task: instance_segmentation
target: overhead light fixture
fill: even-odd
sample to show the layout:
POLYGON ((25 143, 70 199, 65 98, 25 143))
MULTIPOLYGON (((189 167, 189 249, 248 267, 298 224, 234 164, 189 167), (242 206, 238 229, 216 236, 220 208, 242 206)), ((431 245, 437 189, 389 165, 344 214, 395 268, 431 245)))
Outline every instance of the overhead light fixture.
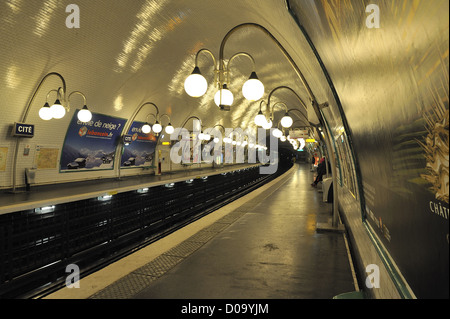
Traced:
MULTIPOLYGON (((123 128, 122 133, 122 140, 128 133, 131 127, 131 126, 134 122, 136 117, 143 108, 144 106, 148 105, 152 105, 156 110, 156 116, 152 114, 155 118, 157 122, 157 116, 159 113, 159 109, 154 103, 150 102, 146 102, 137 107, 132 116, 128 119, 123 128)), ((121 143, 120 147, 116 147, 115 155, 117 159, 118 158, 122 155, 124 150, 125 142, 121 143)), ((114 161, 114 167, 117 173, 118 180, 119 179, 121 179, 121 168, 120 161, 114 161)), ((150 126, 147 120, 146 119, 146 123, 142 126, 146 126, 143 130, 143 127, 140 128, 142 133, 144 130, 149 132, 149 128, 146 124, 150 126)), ((150 114, 146 116, 148 117, 150 114)), ((151 131, 151 126, 150 129, 151 131)), ((147 134, 149 133, 144 133, 147 134)))
POLYGON ((64 107, 61 103, 59 99, 58 98, 50 108, 52 115, 52 117, 56 119, 60 119, 64 117, 66 113, 66 109, 64 107))
POLYGON ((250 54, 243 52, 236 53, 226 63, 221 55, 217 65, 216 61, 217 61, 213 53, 207 49, 200 49, 195 56, 195 66, 193 71, 186 79, 184 83, 184 87, 187 94, 193 97, 199 97, 205 94, 207 90, 207 81, 201 74, 198 64, 198 58, 201 52, 206 52, 212 57, 214 64, 214 70, 215 74, 214 79, 215 84, 219 88, 214 97, 215 104, 222 110, 229 110, 234 100, 232 92, 226 87, 230 82, 230 77, 229 79, 231 61, 236 57, 244 55, 251 59, 253 67, 253 70, 249 78, 243 85, 242 92, 245 98, 251 101, 259 100, 264 95, 264 86, 257 76, 254 70, 255 62, 253 58, 250 54))
POLYGON ((159 133, 163 130, 162 129, 161 123, 160 125, 158 121, 156 121, 156 122, 153 126, 152 128, 155 133, 159 133))
POLYGON ((92 114, 88 109, 86 105, 84 105, 82 109, 78 111, 77 116, 80 121, 84 123, 89 122, 92 118, 92 114))
MULTIPOLYGON (((58 76, 62 83, 62 87, 57 90, 58 93, 60 90, 64 93, 62 94, 63 100, 65 99, 66 87, 66 82, 63 76, 56 72, 50 72, 45 75, 34 90, 26 106, 19 123, 26 123, 27 117, 28 119, 29 112, 38 93, 45 81, 51 76, 58 76)), ((13 162, 12 173, 12 193, 16 193, 16 187, 17 165, 17 158, 19 151, 18 152, 21 143, 16 143, 15 149, 13 162)), ((44 107, 40 109, 38 113, 40 118, 44 120, 49 120, 53 117, 51 109, 47 103, 45 103, 44 107)), ((45 101, 48 102, 48 99, 45 101)))
POLYGON ((152 113, 149 113, 146 117, 146 123, 141 127, 141 131, 145 134, 149 134, 152 130, 157 134, 161 133, 163 126, 159 123, 158 119, 160 119, 164 116, 167 116, 169 119, 169 123, 165 130, 167 134, 171 134, 175 131, 173 127, 170 123, 170 117, 166 114, 164 114, 159 117, 158 118, 159 112, 159 108, 154 104, 150 102, 147 102, 141 106, 148 104, 153 105, 156 109, 156 115, 152 113), (153 124, 153 126, 149 124, 148 119, 149 116, 153 116, 155 119, 155 124, 153 124))
POLYGON ((193 97, 199 97, 205 94, 207 90, 207 82, 205 78, 201 75, 200 70, 198 66, 196 66, 190 76, 187 77, 184 83, 184 87, 187 94, 193 97))
POLYGON ((288 109, 287 105, 285 103, 281 102, 277 102, 271 106, 271 98, 274 93, 278 90, 283 89, 287 89, 291 91, 305 108, 306 111, 306 106, 296 92, 290 88, 286 86, 279 86, 270 92, 268 97, 268 101, 267 105, 270 111, 271 118, 274 118, 274 107, 280 104, 281 105, 285 108, 285 113, 280 122, 283 128, 288 128, 292 126, 294 122, 292 118, 289 114, 289 112, 294 111, 301 113, 299 114, 305 117, 305 116, 300 110, 296 109, 288 109))
POLYGON ((172 134, 174 131, 175 130, 171 123, 171 119, 169 115, 167 114, 162 114, 159 118, 161 121, 163 117, 167 117, 169 121, 168 125, 164 129, 167 134, 172 134))
POLYGON ((286 112, 284 116, 281 120, 281 124, 284 128, 288 128, 292 126, 293 122, 293 119, 289 116, 290 115, 286 112))
POLYGON ((228 88, 226 84, 223 84, 222 89, 217 91, 214 97, 214 101, 216 105, 220 107, 225 106, 231 106, 234 100, 233 94, 232 93, 228 88))
POLYGON ((277 128, 275 128, 272 132, 273 136, 277 137, 275 138, 279 138, 283 135, 282 131, 277 128))
POLYGON ((149 123, 148 122, 144 124, 141 129, 144 134, 147 134, 151 132, 151 127, 149 123))
POLYGON ((47 101, 44 106, 39 110, 39 116, 42 120, 46 120, 47 121, 52 119, 53 117, 51 109, 50 110, 50 106, 47 101))
POLYGON ((87 106, 86 98, 84 94, 82 92, 78 91, 73 91, 68 97, 68 109, 70 109, 70 105, 71 97, 75 94, 81 95, 83 99, 83 108, 77 112, 77 117, 79 121, 84 123, 89 122, 92 118, 92 114, 89 110, 87 106))
POLYGON ((257 73, 253 71, 250 76, 250 77, 244 84, 242 88, 242 90, 244 97, 248 100, 252 101, 256 101, 260 99, 263 96, 264 92, 264 87, 263 83, 259 80, 256 74, 257 73))
POLYGON ((270 118, 267 122, 266 120, 262 127, 267 130, 271 128, 273 124, 272 120, 270 118))
POLYGON ((175 129, 174 128, 171 124, 170 122, 167 127, 166 125, 165 131, 167 134, 171 134, 173 133, 175 129))
POLYGON ((263 127, 263 125, 267 122, 265 117, 261 110, 260 110, 254 120, 255 124, 259 126, 263 127))

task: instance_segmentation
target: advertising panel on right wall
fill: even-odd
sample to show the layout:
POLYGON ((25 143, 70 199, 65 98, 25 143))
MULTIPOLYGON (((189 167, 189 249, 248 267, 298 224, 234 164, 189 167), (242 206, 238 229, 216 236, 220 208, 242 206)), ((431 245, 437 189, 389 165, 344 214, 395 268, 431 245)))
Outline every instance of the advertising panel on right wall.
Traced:
POLYGON ((449 4, 449 0, 383 1, 318 1, 305 3, 299 0, 293 0, 288 2, 314 45, 338 97, 341 108, 335 104, 332 97, 328 96, 330 106, 323 111, 336 145, 342 179, 341 183, 344 194, 355 191, 351 170, 357 169, 356 190, 361 193, 360 212, 355 211, 356 204, 343 207, 344 213, 353 216, 362 212, 364 225, 369 225, 370 236, 381 243, 391 263, 417 298, 449 298, 449 4), (339 118, 345 116, 348 125, 341 136, 339 118), (355 166, 348 155, 349 149, 354 150, 355 166))

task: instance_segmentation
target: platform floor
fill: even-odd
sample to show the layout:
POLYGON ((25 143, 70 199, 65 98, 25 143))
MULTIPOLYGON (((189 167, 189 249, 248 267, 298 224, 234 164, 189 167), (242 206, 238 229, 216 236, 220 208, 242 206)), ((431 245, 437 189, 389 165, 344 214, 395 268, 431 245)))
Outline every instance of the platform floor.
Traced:
POLYGON ((98 272, 81 280, 79 289, 64 289, 46 298, 132 299, 330 299, 339 294, 354 291, 357 285, 344 235, 340 233, 316 231, 316 222, 327 222, 331 214, 331 204, 322 202, 322 194, 310 186, 314 176, 306 164, 297 164, 282 177, 247 195, 210 216, 189 226, 178 234, 173 234, 164 239, 166 243, 155 243, 121 261, 98 272), (105 279, 111 283, 99 283, 105 279), (134 263, 133 258, 140 261, 134 263))

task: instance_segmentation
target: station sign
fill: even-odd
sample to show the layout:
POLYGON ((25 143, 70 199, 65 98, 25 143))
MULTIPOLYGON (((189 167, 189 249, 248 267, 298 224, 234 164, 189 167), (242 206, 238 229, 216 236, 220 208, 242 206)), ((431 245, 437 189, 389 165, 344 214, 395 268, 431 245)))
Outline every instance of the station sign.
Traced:
POLYGON ((123 142, 126 144, 132 143, 133 141, 133 135, 129 135, 127 134, 123 136, 123 142))
POLYGON ((20 123, 15 122, 13 127, 12 134, 12 136, 17 137, 25 137, 30 138, 34 137, 34 125, 30 124, 20 123))

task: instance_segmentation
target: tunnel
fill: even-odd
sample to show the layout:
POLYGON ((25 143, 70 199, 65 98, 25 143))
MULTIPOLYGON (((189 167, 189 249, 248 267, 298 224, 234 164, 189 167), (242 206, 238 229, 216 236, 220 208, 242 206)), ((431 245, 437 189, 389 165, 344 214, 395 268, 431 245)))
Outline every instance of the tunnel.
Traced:
MULTIPOLYGON (((245 313, 275 314, 269 299, 449 299, 449 0, 245 0, 209 1, 187 0, 75 0, 1 0, 0 93, 0 299, 177 299, 177 313, 208 311, 182 299, 257 299, 261 303, 245 307, 245 313), (100 275, 122 263, 131 269, 115 271, 114 275, 100 275), (100 276, 109 277, 105 284, 90 283, 100 276), (141 264, 130 261, 137 253, 141 264), (191 247, 188 254, 179 247, 191 247)), ((244 312, 244 307, 228 306, 220 311, 244 312)))

